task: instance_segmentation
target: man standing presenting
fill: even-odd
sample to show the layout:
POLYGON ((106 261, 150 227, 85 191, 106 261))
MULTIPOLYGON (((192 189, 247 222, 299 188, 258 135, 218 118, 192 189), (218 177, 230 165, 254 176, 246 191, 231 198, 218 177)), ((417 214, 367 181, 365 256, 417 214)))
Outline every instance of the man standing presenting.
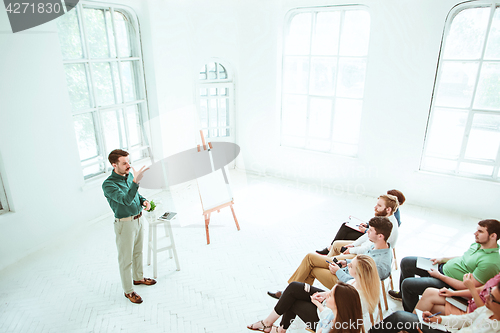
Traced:
POLYGON ((129 153, 120 149, 116 149, 109 154, 108 159, 114 169, 111 174, 102 184, 102 188, 112 210, 115 216, 114 228, 116 236, 116 242, 118 253, 118 257, 122 286, 126 297, 132 302, 138 304, 143 302, 142 298, 133 290, 133 285, 145 284, 146 285, 153 285, 157 282, 153 279, 143 277, 143 261, 142 257, 143 243, 143 233, 142 214, 141 209, 150 210, 150 203, 142 196, 138 192, 139 182, 142 178, 144 173, 147 169, 142 168, 137 172, 129 164, 129 153), (129 173, 132 168, 133 174, 129 173))

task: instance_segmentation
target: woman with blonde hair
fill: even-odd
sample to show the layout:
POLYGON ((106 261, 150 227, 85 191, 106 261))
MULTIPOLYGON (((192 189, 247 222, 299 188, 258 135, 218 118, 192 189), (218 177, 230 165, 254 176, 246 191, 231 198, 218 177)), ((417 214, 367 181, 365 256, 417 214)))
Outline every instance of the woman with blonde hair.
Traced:
MULTIPOLYGON (((300 317, 308 327, 312 328, 318 325, 319 321, 323 322, 330 315, 327 308, 317 306, 325 301, 331 291, 324 291, 306 283, 292 282, 288 286, 283 292, 273 311, 269 315, 266 319, 257 322, 246 327, 252 330, 270 333, 285 333, 297 315, 300 317), (282 315, 280 327, 276 328, 273 324, 282 315)), ((339 284, 346 285, 350 285, 358 291, 361 305, 361 319, 365 313, 373 313, 379 301, 380 289, 380 280, 375 262, 369 255, 359 255, 348 264, 349 273, 353 278, 345 283, 341 282, 332 288, 332 292, 339 284)), ((341 307, 348 306, 347 301, 344 297, 336 301, 341 307)))

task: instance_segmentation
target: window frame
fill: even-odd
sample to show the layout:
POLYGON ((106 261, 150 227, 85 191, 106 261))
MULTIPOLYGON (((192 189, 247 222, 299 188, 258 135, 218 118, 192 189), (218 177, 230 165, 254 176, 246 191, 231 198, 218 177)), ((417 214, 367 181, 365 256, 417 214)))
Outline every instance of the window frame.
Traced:
MULTIPOLYGON (((90 104, 88 108, 76 109, 71 105, 72 118, 85 114, 90 115, 93 121, 94 137, 96 145, 97 155, 80 160, 84 180, 88 181, 105 174, 112 169, 107 160, 108 150, 111 150, 106 146, 105 133, 103 123, 103 113, 115 111, 120 138, 123 133, 124 137, 119 140, 124 142, 124 147, 112 147, 126 149, 132 155, 140 151, 142 156, 137 161, 153 158, 151 147, 149 143, 149 129, 145 125, 149 118, 146 84, 138 19, 132 8, 116 4, 102 2, 80 1, 73 10, 79 10, 76 14, 78 22, 82 51, 82 59, 63 59, 63 66, 74 64, 84 64, 90 104), (109 38, 110 28, 106 27, 106 36, 108 48, 114 41, 114 46, 117 55, 104 58, 92 58, 90 54, 89 41, 87 34, 85 19, 83 17, 85 9, 109 10, 112 25, 113 41, 109 38), (92 63, 106 64, 110 65, 110 73, 116 69, 118 74, 110 75, 111 79, 115 101, 111 104, 99 107, 96 92, 98 88, 94 81, 92 63), (117 27, 114 12, 118 12, 131 22, 127 26, 128 32, 127 34, 131 56, 121 57, 117 34, 117 27), (136 107, 138 118, 139 144, 131 146, 129 122, 127 118, 127 107, 136 107), (121 67, 126 63, 130 63, 131 74, 134 78, 135 99, 131 101, 125 101, 125 90, 123 76, 125 69, 121 67), (115 79, 115 75, 118 76, 120 87, 121 103, 116 103, 117 93, 115 79), (85 175, 84 169, 99 164, 99 171, 85 175)), ((80 154, 80 147, 77 148, 80 154)))
POLYGON ((474 117, 476 114, 500 115, 500 110, 490 110, 474 108, 474 103, 478 86, 480 82, 481 69, 484 63, 496 62, 500 63, 500 60, 485 60, 484 56, 487 45, 493 19, 496 10, 500 11, 500 2, 496 1, 480 1, 482 2, 472 3, 460 4, 451 9, 446 20, 443 32, 433 88, 432 96, 424 138, 422 152, 419 167, 420 171, 473 179, 500 182, 500 144, 494 162, 485 160, 466 158, 465 155, 474 117), (437 156, 427 153, 429 143, 430 131, 436 114, 434 108, 453 109, 459 109, 467 112, 467 118, 461 140, 461 148, 457 159, 445 159, 448 161, 454 161, 456 164, 454 170, 433 168, 424 166, 426 157, 432 158, 437 156), (475 59, 444 59, 444 52, 446 45, 446 41, 451 29, 454 20, 462 11, 474 8, 490 8, 489 18, 481 51, 480 57, 475 59), (447 62, 465 62, 469 63, 478 62, 478 66, 470 104, 468 107, 461 107, 436 105, 436 98, 439 84, 441 79, 443 64, 447 62), (466 163, 478 165, 493 166, 493 170, 491 176, 468 172, 460 170, 460 163, 466 163))
MULTIPOLYGON (((358 128, 360 133, 363 114, 366 82, 366 76, 368 68, 368 61, 371 36, 371 13, 368 6, 361 4, 348 4, 342 5, 304 7, 292 9, 285 16, 282 39, 281 70, 279 79, 280 87, 279 99, 280 103, 279 124, 279 144, 281 148, 301 150, 314 153, 342 156, 348 158, 357 158, 359 153, 360 135, 357 139, 357 143, 353 144, 334 140, 334 123, 336 111, 335 104, 337 99, 356 100, 361 102, 361 114, 358 128), (335 11, 341 12, 341 16, 338 45, 339 43, 339 50, 337 55, 313 55, 310 50, 306 55, 286 55, 286 41, 290 28, 290 24, 295 16, 302 13, 307 13, 316 14, 322 12, 333 12, 335 11), (286 57, 294 56, 307 57, 309 60, 309 68, 307 73, 308 79, 308 92, 303 96, 307 96, 306 133, 304 136, 293 136, 297 138, 303 138, 305 142, 303 146, 289 145, 283 143, 284 119, 284 98, 286 94, 299 95, 296 93, 290 93, 284 91, 285 69, 286 57), (335 88, 339 79, 339 63, 341 58, 348 59, 365 59, 365 66, 362 98, 337 96, 337 92, 330 96, 322 95, 315 95, 310 93, 311 57, 337 57, 337 71, 334 78, 335 88), (344 20, 345 12, 351 10, 363 10, 370 16, 370 29, 368 33, 367 51, 365 55, 361 56, 355 55, 340 55, 340 49, 342 30, 342 23, 344 20), (309 135, 309 124, 311 113, 310 105, 311 103, 311 97, 318 99, 328 99, 332 101, 329 138, 327 139, 320 139, 309 135), (310 140, 320 140, 327 141, 330 146, 329 150, 316 150, 308 147, 310 140), (349 145, 356 146, 356 152, 352 154, 334 151, 334 144, 349 145)), ((311 39, 308 46, 311 47, 313 32, 311 28, 311 39)))
MULTIPOLYGON (((197 71, 196 97, 198 114, 200 118, 200 124, 201 122, 201 101, 205 99, 209 100, 213 99, 218 100, 217 96, 211 97, 208 93, 206 98, 201 96, 200 89, 207 89, 207 93, 210 88, 226 88, 228 92, 228 106, 229 126, 213 126, 201 127, 202 130, 206 139, 215 142, 219 141, 234 142, 236 137, 235 132, 235 86, 233 73, 229 65, 224 61, 220 59, 210 59, 201 66, 206 66, 210 63, 215 63, 222 66, 225 70, 228 78, 222 79, 211 79, 201 80, 199 76, 201 72, 197 71), (229 129, 229 136, 210 136, 206 133, 214 129, 229 129)), ((208 117, 207 125, 209 125, 209 119, 208 117)))

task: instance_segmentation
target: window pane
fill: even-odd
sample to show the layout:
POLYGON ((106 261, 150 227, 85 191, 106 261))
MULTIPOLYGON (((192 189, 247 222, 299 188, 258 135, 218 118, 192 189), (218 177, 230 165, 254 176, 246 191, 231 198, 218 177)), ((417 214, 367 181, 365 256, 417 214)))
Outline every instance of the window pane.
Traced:
POLYGON ((305 148, 310 150, 326 152, 330 151, 331 146, 331 142, 330 140, 310 139, 309 139, 305 148))
POLYGON ((78 20, 77 15, 77 9, 75 8, 56 20, 58 29, 59 40, 60 42, 63 59, 79 59, 83 58, 83 54, 82 43, 80 35, 80 29, 78 20))
POLYGON ((485 7, 483 8, 472 8, 463 10, 456 15, 453 19, 451 27, 446 39, 443 58, 448 59, 478 59, 481 54, 490 13, 490 8, 485 7))
POLYGON ((107 34, 109 41, 110 56, 115 59, 117 55, 116 51, 116 47, 113 29, 112 19, 111 18, 111 14, 109 10, 105 10, 105 14, 107 34))
POLYGON ((201 99, 200 102, 200 113, 201 127, 204 128, 208 127, 208 100, 204 99, 201 99))
POLYGON ((282 138, 282 145, 285 146, 293 147, 302 148, 305 146, 305 139, 301 137, 288 136, 284 135, 282 138))
POLYGON ((124 100, 125 102, 137 100, 136 87, 136 82, 134 68, 135 62, 128 61, 126 62, 121 62, 122 76, 123 87, 124 93, 124 100))
POLYGON ((217 64, 218 70, 218 78, 221 79, 227 79, 228 77, 226 69, 221 65, 219 64, 217 64))
POLYGON ((339 75, 337 83, 337 96, 342 97, 362 98, 364 91, 365 76, 366 70, 366 59, 358 59, 342 58, 339 62, 339 75))
MULTIPOLYGON (((332 101, 329 99, 311 98, 310 105, 309 127, 308 131, 310 136, 318 138, 330 139, 331 130, 332 101)), ((329 150, 330 144, 327 150, 329 150)))
POLYGON ((483 66, 482 66, 475 98, 474 103, 474 108, 481 109, 500 110, 500 63, 483 63, 483 66))
POLYGON ((351 144, 358 144, 362 107, 362 101, 358 100, 342 99, 338 98, 335 103, 333 130, 333 140, 339 142, 351 144))
POLYGON ((457 166, 457 161, 447 160, 438 158, 430 157, 425 157, 423 161, 423 168, 430 170, 438 170, 450 172, 454 172, 457 166))
POLYGON ((471 103, 473 89, 475 84, 477 71, 478 67, 478 63, 464 62, 443 62, 441 66, 441 74, 439 80, 435 102, 439 106, 464 107, 470 107, 471 103))
POLYGON ((370 27, 370 17, 368 12, 364 10, 351 10, 345 12, 344 20, 341 34, 340 51, 340 55, 355 56, 366 56, 368 52, 368 47, 370 27))
POLYGON ((86 66, 83 64, 68 64, 64 66, 65 70, 67 86, 70 99, 73 110, 83 109, 90 108, 89 84, 88 82, 86 66))
POLYGON ((75 129, 79 150, 81 160, 86 160, 99 154, 95 129, 94 121, 92 113, 86 113, 84 114, 76 115, 73 117, 75 129))
POLYGON ((130 24, 129 22, 129 18, 119 11, 115 11, 114 16, 115 28, 117 41, 119 54, 119 57, 132 57, 132 50, 130 44, 129 28, 130 24))
POLYGON ((286 95, 284 99, 282 108, 283 110, 282 118, 283 130, 283 134, 286 135, 304 136, 306 133, 307 111, 307 97, 304 96, 286 95))
POLYGON ((205 88, 201 88, 200 91, 200 96, 207 96, 207 89, 205 88))
POLYGON ((122 114, 122 110, 114 110, 112 111, 102 112, 101 115, 102 127, 103 125, 106 148, 106 154, 109 154, 112 150, 122 148, 127 148, 126 145, 123 117, 122 114))
POLYGON ((229 100, 227 99, 219 99, 218 102, 219 106, 218 111, 218 116, 219 120, 218 122, 218 126, 229 126, 229 119, 228 106, 229 100))
POLYGON ((428 142, 425 154, 438 157, 445 157, 455 159, 459 157, 461 149, 463 136, 467 119, 467 111, 450 109, 434 108, 430 130, 427 139, 428 142))
POLYGON ((106 58, 110 57, 110 54, 108 44, 107 32, 104 15, 105 10, 99 9, 85 8, 83 12, 84 12, 85 29, 89 48, 89 52, 90 58, 106 58))
POLYGON ((302 55, 309 54, 310 48, 311 27, 312 13, 302 13, 294 16, 291 21, 288 34, 286 38, 285 50, 285 54, 290 55, 302 55))
POLYGON ((91 166, 83 168, 83 170, 84 178, 88 178, 89 176, 94 175, 100 173, 104 171, 100 162, 99 164, 95 164, 91 166))
POLYGON ((337 69, 337 61, 336 57, 323 58, 315 57, 311 59, 311 68, 310 89, 309 94, 314 95, 333 96, 335 91, 334 86, 337 69))
POLYGON ((482 165, 478 164, 468 163, 460 163, 459 170, 460 173, 465 173, 474 174, 478 175, 491 176, 493 172, 493 166, 482 165))
POLYGON ((498 6, 495 11, 491 27, 489 33, 487 45, 484 58, 490 60, 490 59, 499 60, 500 58, 500 10, 498 6))
POLYGON ((469 135, 467 147, 465 155, 466 158, 475 159, 490 160, 494 161, 496 160, 500 143, 500 115, 479 114, 475 114, 473 120, 472 127, 469 135))
POLYGON ((139 113, 137 105, 133 105, 126 108, 126 112, 129 140, 130 146, 140 145, 141 141, 141 129, 139 113))
POLYGON ((96 102, 98 106, 103 106, 113 104, 115 103, 115 90, 113 86, 112 74, 111 69, 110 63, 106 62, 101 63, 91 63, 92 72, 92 76, 95 88, 96 102))
POLYGON ((340 11, 335 11, 333 12, 318 12, 316 18, 316 23, 313 35, 311 54, 316 55, 337 55, 338 51, 340 28, 340 11))
POLYGON ((217 79, 217 74, 216 63, 214 62, 212 63, 207 64, 208 72, 208 78, 209 80, 213 80, 217 79))
POLYGON ((309 64, 308 58, 304 57, 287 57, 284 64, 283 83, 283 88, 284 92, 293 93, 299 93, 306 94, 308 90, 309 64))
MULTIPOLYGON (((217 117, 218 113, 217 106, 217 100, 213 99, 211 100, 209 100, 209 126, 212 127, 217 127, 217 117)), ((211 136, 216 136, 214 135, 213 135, 211 136)))

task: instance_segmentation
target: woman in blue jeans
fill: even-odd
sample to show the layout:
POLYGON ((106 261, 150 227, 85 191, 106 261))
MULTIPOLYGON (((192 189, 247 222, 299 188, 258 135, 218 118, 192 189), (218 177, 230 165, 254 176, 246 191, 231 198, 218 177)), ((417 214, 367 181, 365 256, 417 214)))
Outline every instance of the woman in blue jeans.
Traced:
POLYGON ((423 312, 423 320, 431 324, 430 327, 420 322, 416 314, 403 311, 397 311, 372 327, 368 333, 396 333, 403 330, 412 333, 417 333, 419 328, 423 333, 440 333, 444 331, 432 327, 432 323, 437 323, 445 325, 449 332, 472 333, 493 333, 500 332, 500 282, 494 287, 489 289, 485 305, 478 308, 473 312, 462 315, 434 316, 428 311, 423 312))

